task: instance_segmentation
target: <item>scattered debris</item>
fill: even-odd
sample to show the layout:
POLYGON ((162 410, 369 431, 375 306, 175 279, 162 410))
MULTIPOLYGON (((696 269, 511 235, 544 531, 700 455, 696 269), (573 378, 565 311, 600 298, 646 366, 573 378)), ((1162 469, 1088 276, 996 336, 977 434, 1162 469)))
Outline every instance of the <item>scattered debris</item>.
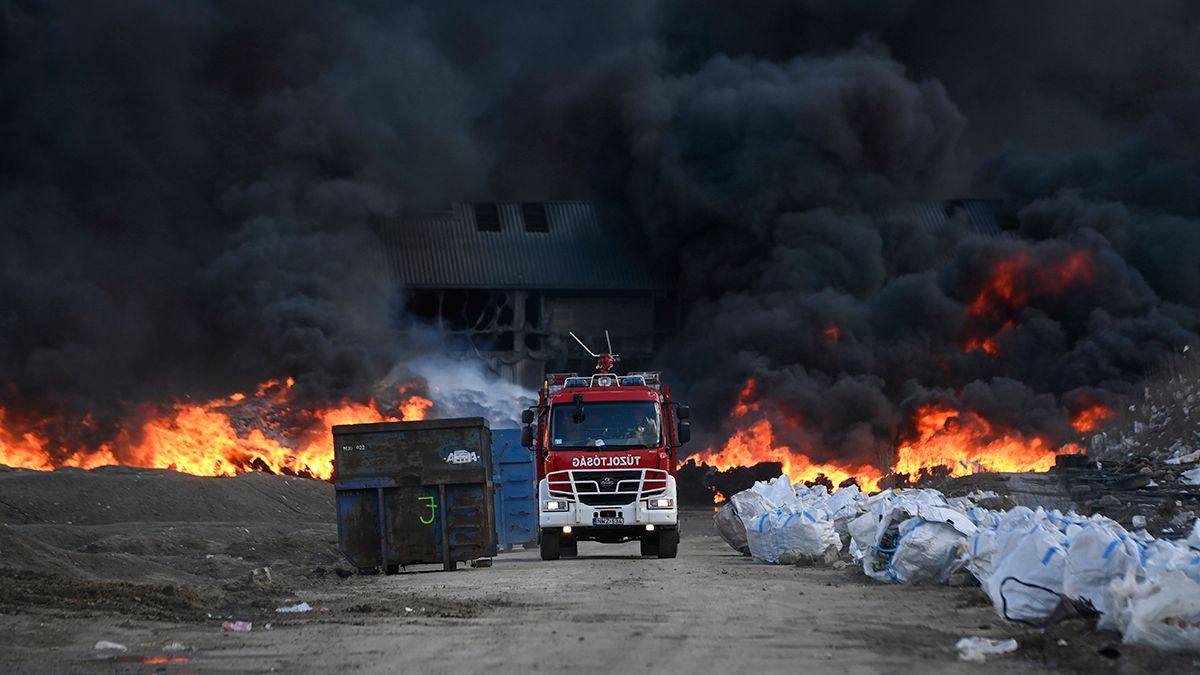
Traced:
POLYGON ((169 652, 190 651, 190 647, 180 642, 172 642, 162 646, 162 651, 169 652))
POLYGON ((783 552, 779 558, 779 564, 784 565, 793 564, 799 566, 812 566, 823 565, 828 566, 840 561, 840 548, 836 545, 831 545, 820 555, 805 554, 796 549, 790 549, 783 552))
POLYGON ((269 567, 261 567, 255 569, 251 572, 250 579, 251 583, 263 587, 270 586, 272 583, 271 571, 269 567))
POLYGON ((252 629, 252 622, 244 621, 227 621, 222 624, 223 631, 228 632, 250 632, 252 629))
POLYGON ((113 651, 124 652, 128 651, 127 647, 119 643, 102 640, 95 643, 93 649, 99 651, 113 651))
POLYGON ((981 663, 986 661, 988 656, 1002 655, 1016 651, 1018 644, 1016 639, 998 640, 981 637, 964 637, 955 644, 959 654, 958 659, 962 661, 981 663))
POLYGON ((276 613, 302 613, 312 611, 313 608, 306 602, 301 602, 294 605, 276 608, 276 613))

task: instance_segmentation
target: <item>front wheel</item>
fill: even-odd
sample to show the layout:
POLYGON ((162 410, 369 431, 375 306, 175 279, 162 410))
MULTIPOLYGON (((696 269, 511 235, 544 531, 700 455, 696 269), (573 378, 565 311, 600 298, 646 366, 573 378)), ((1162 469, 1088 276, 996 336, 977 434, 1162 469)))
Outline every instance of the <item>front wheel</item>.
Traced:
POLYGON ((659 555, 659 534, 655 533, 648 533, 643 535, 640 541, 640 551, 642 556, 650 557, 659 555))
POLYGON ((541 558, 544 560, 558 560, 561 552, 561 530, 555 529, 543 529, 541 532, 541 558))
POLYGON ((679 532, 676 528, 671 530, 660 530, 657 539, 658 549, 657 554, 660 559, 668 559, 677 557, 679 539, 679 532))

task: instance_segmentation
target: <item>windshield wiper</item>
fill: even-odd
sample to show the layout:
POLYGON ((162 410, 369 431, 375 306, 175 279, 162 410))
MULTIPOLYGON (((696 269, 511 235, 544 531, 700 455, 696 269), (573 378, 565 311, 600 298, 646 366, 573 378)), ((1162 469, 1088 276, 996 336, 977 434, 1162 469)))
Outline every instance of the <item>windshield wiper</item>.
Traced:
POLYGON ((586 420, 586 416, 583 405, 584 398, 582 394, 576 393, 573 398, 575 406, 572 416, 572 422, 576 424, 581 424, 586 420))

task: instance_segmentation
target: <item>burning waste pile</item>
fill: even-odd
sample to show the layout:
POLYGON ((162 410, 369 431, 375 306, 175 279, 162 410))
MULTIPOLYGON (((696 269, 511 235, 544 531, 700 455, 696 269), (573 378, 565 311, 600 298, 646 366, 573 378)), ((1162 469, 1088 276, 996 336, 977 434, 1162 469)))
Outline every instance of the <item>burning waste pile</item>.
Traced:
POLYGON ((868 496, 852 485, 830 494, 824 485, 793 485, 785 474, 734 495, 713 515, 718 532, 730 546, 764 564, 837 564, 844 557, 860 563, 866 575, 881 582, 919 584, 962 584, 977 580, 1002 618, 1042 626, 1075 616, 1099 616, 1098 627, 1121 632, 1124 641, 1175 650, 1200 650, 1200 519, 1184 539, 1157 539, 1143 529, 1131 533, 1113 519, 1018 506, 1008 510, 993 510, 977 505, 995 494, 979 493, 952 499, 933 489, 891 489, 868 496))
POLYGON ((254 471, 328 480, 333 477, 333 426, 343 424, 420 421, 432 417, 484 416, 494 425, 516 426, 513 412, 532 403, 532 392, 489 375, 481 363, 428 356, 412 368, 399 368, 382 379, 365 400, 340 399, 317 403, 305 398, 302 384, 292 377, 264 382, 254 388, 207 400, 178 399, 154 406, 144 405, 120 419, 115 429, 106 433, 96 432, 92 443, 65 444, 53 429, 69 425, 66 419, 10 420, 6 409, 0 405, 0 465, 46 471, 62 467, 89 469, 113 465, 168 469, 200 476, 229 476, 254 471))

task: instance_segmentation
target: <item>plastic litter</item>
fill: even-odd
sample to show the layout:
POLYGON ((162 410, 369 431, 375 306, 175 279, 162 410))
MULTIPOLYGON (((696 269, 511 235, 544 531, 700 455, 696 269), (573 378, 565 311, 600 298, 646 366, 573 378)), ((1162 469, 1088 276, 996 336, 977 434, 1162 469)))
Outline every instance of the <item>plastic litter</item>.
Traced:
POLYGON ((963 661, 981 663, 986 661, 988 656, 1002 655, 1013 652, 1019 647, 1016 639, 997 640, 981 637, 963 637, 956 644, 959 660, 963 661))
POLYGON ((222 624, 223 631, 230 632, 250 632, 252 629, 252 622, 242 621, 227 621, 222 624))
POLYGON ((1196 468, 1191 470, 1183 472, 1180 477, 1183 482, 1190 485, 1200 485, 1200 468, 1196 468))
POLYGON ((128 651, 127 647, 119 643, 102 640, 95 643, 93 649, 99 651, 115 651, 124 652, 128 651))
POLYGON ((272 577, 270 567, 261 567, 253 569, 250 575, 250 580, 253 584, 264 587, 272 585, 272 577))
POLYGON ((275 610, 278 613, 302 613, 312 611, 313 608, 306 602, 302 602, 291 606, 280 607, 275 610))
POLYGON ((187 651, 191 648, 180 642, 172 642, 163 646, 162 650, 166 652, 170 652, 187 651))
POLYGON ((1170 465, 1174 465, 1187 464, 1196 462, 1200 462, 1200 449, 1187 454, 1183 454, 1170 458, 1166 459, 1164 463, 1170 465))

